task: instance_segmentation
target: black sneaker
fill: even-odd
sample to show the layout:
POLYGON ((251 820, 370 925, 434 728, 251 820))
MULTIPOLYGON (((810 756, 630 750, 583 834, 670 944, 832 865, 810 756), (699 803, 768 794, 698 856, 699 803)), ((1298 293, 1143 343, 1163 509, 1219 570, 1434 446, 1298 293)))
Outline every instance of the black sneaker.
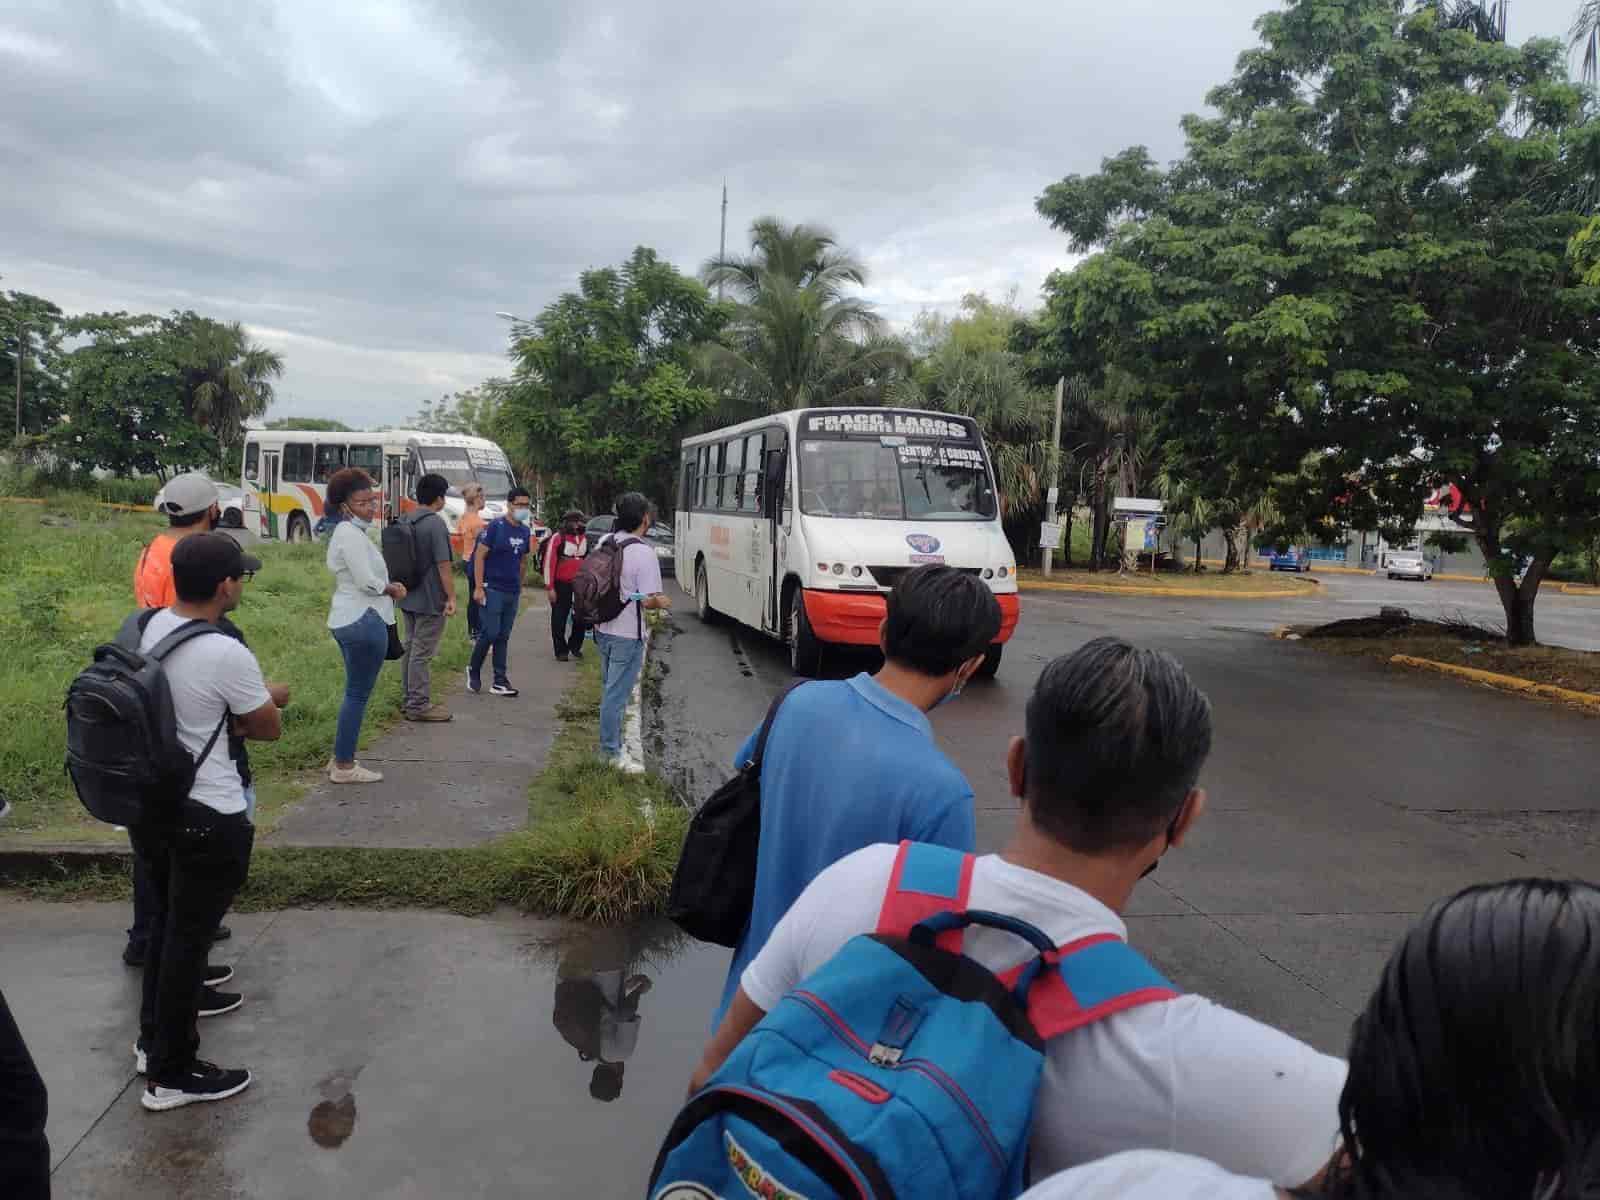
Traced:
POLYGON ((508 682, 495 682, 490 689, 490 693, 495 696, 511 698, 519 696, 520 692, 508 682))
POLYGON ((202 987, 199 1007, 197 1013, 198 1017, 214 1017, 234 1011, 242 1006, 243 998, 242 994, 221 992, 209 986, 202 987))
POLYGON ((570 651, 570 655, 573 660, 581 660, 584 658, 582 649, 570 651))
POLYGON ((252 1081, 250 1073, 243 1069, 225 1069, 198 1059, 187 1069, 162 1082, 149 1081, 141 1096, 141 1103, 148 1111, 163 1111, 196 1103, 220 1100, 236 1095, 246 1089, 252 1081))
POLYGON ((555 660, 559 663, 567 663, 569 660, 569 656, 565 653, 555 655, 555 660))
POLYGON ((230 981, 234 975, 233 967, 225 965, 207 964, 203 978, 204 984, 210 988, 230 981))
POLYGON ((212 944, 230 939, 233 935, 231 930, 227 925, 219 925, 212 937, 212 944))
POLYGON ((141 968, 145 965, 147 949, 144 944, 128 941, 122 953, 122 961, 128 966, 141 968))

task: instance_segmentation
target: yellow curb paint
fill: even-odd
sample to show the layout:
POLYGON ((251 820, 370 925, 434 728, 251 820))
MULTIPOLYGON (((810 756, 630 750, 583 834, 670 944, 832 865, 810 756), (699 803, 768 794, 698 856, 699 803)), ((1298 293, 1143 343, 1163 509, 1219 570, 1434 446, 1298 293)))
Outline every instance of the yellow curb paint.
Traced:
POLYGON ((1559 588, 1560 592, 1567 595, 1600 597, 1600 589, 1589 585, 1562 583, 1559 588))
POLYGON ((1132 586, 1121 586, 1018 580, 1019 591, 1058 591, 1113 595, 1160 597, 1237 599, 1239 600, 1289 598, 1311 595, 1313 587, 1318 586, 1314 580, 1302 581, 1308 586, 1306 591, 1279 590, 1267 591, 1216 591, 1192 588, 1159 588, 1132 586))
MULTIPOLYGON (((107 502, 93 502, 99 506, 119 511, 149 513, 155 513, 154 507, 145 505, 130 505, 107 502)), ((0 502, 16 504, 22 504, 42 506, 48 503, 45 499, 21 497, 0 497, 0 502)))
POLYGON ((1498 689, 1553 699, 1572 704, 1600 713, 1600 695, 1577 691, 1513 676, 1445 663, 1403 654, 1395 654, 1389 661, 1393 664, 1409 666, 1449 674, 1498 689))

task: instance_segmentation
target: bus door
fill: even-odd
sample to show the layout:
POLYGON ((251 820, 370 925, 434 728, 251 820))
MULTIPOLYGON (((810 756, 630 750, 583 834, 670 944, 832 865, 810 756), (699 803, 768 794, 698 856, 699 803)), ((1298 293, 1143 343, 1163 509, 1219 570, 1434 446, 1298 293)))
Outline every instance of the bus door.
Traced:
POLYGON ((275 504, 281 473, 281 451, 274 449, 270 450, 263 448, 261 455, 261 480, 258 491, 262 508, 260 535, 265 538, 277 538, 281 536, 279 517, 275 504))
POLYGON ((760 524, 765 529, 768 553, 767 585, 764 598, 763 628, 770 632, 781 630, 780 599, 783 563, 787 549, 788 506, 790 495, 788 485, 788 458, 784 432, 781 428, 767 429, 761 481, 760 502, 764 519, 760 524))
POLYGON ((382 507, 384 523, 392 522, 400 515, 399 506, 400 498, 405 495, 404 480, 404 470, 407 458, 404 451, 397 453, 391 452, 386 454, 383 476, 383 498, 382 507))

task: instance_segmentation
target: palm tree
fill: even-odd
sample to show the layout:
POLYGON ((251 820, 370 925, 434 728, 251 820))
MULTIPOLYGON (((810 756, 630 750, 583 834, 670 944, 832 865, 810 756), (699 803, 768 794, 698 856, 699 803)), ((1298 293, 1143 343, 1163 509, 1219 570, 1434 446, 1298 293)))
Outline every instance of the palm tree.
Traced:
POLYGON ((738 305, 723 342, 709 350, 706 363, 723 377, 723 393, 771 411, 842 402, 871 402, 878 398, 885 378, 903 367, 907 358, 902 342, 881 337, 882 321, 866 301, 849 292, 865 283, 867 270, 854 256, 839 248, 831 231, 807 224, 787 225, 775 217, 762 217, 751 225, 751 254, 713 259, 702 272, 707 285, 731 290, 738 305))
POLYGON ((251 341, 240 322, 222 323, 184 312, 169 324, 176 336, 185 412, 195 424, 212 433, 225 450, 233 450, 243 441, 244 422, 264 416, 275 396, 272 381, 284 373, 282 356, 251 341))
POLYGON ((1422 7, 1431 7, 1440 13, 1440 23, 1444 28, 1467 30, 1482 40, 1504 42, 1506 38, 1509 0, 1498 0, 1492 3, 1484 3, 1479 0, 1426 0, 1422 7))
POLYGON ((1157 449, 1158 424, 1141 384, 1132 376, 1115 369, 1108 371, 1105 385, 1095 390, 1081 377, 1070 381, 1064 415, 1064 456, 1078 465, 1080 491, 1087 496, 1093 520, 1090 569, 1096 570, 1106 560, 1111 522, 1111 499, 1117 495, 1132 497, 1141 494, 1145 472, 1157 449))
POLYGON ((1584 56, 1582 64, 1582 79, 1587 84, 1593 85, 1600 81, 1600 0, 1584 0, 1580 4, 1570 31, 1570 48, 1576 50, 1580 45, 1584 47, 1584 56))

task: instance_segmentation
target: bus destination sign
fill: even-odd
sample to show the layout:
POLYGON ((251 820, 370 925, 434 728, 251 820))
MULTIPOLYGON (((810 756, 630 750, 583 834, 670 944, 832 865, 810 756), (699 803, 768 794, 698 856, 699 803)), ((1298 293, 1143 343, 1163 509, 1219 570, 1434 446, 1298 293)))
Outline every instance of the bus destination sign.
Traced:
POLYGON ((936 439, 974 440, 971 427, 963 421, 881 410, 831 410, 827 412, 811 413, 805 419, 805 433, 812 435, 859 436, 869 437, 888 436, 936 439))

